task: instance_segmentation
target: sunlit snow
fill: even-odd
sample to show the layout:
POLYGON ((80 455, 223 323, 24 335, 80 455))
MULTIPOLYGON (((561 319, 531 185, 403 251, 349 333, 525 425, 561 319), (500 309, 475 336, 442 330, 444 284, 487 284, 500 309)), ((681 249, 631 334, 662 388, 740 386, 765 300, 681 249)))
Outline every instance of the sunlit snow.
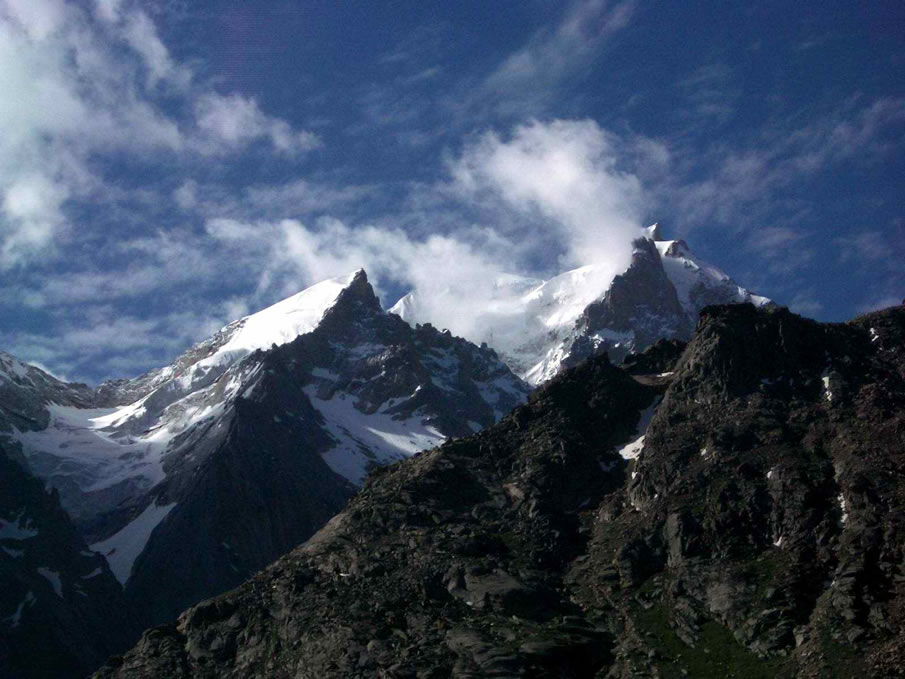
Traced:
POLYGON ((334 471, 358 485, 362 484, 372 464, 382 465, 411 456, 418 452, 435 447, 444 441, 445 437, 435 428, 423 422, 419 416, 398 420, 387 414, 377 413, 367 415, 354 408, 355 397, 340 393, 327 400, 318 398, 314 387, 307 387, 306 391, 314 406, 324 416, 326 429, 336 441, 335 445, 322 457, 334 471))

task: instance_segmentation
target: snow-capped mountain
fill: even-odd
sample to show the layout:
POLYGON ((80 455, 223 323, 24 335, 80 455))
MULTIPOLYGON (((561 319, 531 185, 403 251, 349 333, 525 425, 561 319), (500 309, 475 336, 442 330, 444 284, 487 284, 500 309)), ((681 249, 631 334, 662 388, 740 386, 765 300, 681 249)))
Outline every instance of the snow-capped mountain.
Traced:
MULTIPOLYGON (((683 240, 662 240, 659 224, 647 228, 643 237, 636 240, 631 265, 625 272, 608 281, 603 272, 604 267, 590 265, 566 272, 546 281, 514 276, 501 276, 495 283, 499 301, 482 310, 472 326, 478 329, 467 338, 493 347, 517 375, 534 385, 547 381, 562 369, 594 354, 607 351, 615 361, 662 338, 689 339, 701 309, 710 304, 750 302, 760 307, 771 303, 767 298, 750 293, 718 268, 698 259, 683 240)), ((390 310, 413 325, 435 321, 418 290, 414 290, 398 301, 390 310)))
POLYGON ((388 463, 490 425, 526 397, 529 390, 491 351, 427 326, 415 329, 381 308, 363 270, 315 285, 262 311, 232 323, 167 366, 132 380, 108 382, 95 389, 65 384, 4 354, 0 368, 0 433, 32 472, 59 491, 62 504, 94 550, 104 555, 130 600, 144 611, 146 625, 170 617, 189 604, 229 588, 309 536, 340 509, 372 467, 388 463))

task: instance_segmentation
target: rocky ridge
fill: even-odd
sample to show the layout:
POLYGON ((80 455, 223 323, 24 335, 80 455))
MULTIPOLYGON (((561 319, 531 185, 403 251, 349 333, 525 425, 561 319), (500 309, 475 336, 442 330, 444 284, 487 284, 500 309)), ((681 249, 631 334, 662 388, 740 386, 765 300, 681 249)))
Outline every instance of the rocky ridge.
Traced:
POLYGON ((96 676, 391 677, 901 676, 903 671, 905 476, 905 310, 892 308, 842 324, 818 324, 782 310, 739 305, 707 308, 688 346, 660 344, 625 371, 599 355, 556 377, 497 425, 375 473, 351 504, 314 537, 236 590, 187 610, 177 622, 148 631, 134 650, 109 662, 96 676), (641 414, 657 403, 638 455, 626 460, 618 452, 636 436, 641 414), (662 367, 682 351, 671 371, 662 367))

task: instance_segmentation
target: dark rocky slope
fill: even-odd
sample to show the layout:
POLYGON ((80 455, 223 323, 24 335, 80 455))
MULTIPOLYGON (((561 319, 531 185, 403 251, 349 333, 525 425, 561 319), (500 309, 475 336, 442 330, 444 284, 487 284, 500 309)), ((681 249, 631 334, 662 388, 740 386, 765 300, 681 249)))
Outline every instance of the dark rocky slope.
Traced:
POLYGON ((123 648, 140 631, 124 614, 125 608, 121 590, 102 556, 89 551, 60 504, 57 491, 46 492, 43 483, 28 473, 0 447, 0 601, 0 678, 82 676, 92 671, 110 654, 123 648))
POLYGON ((655 380, 623 371, 599 356, 559 376, 499 424, 469 439, 456 441, 375 474, 348 507, 310 540, 237 589, 186 611, 177 623, 150 630, 127 656, 113 659, 96 676, 248 677, 711 676, 898 676, 905 666, 903 549, 905 434, 905 309, 891 309, 838 325, 822 325, 782 311, 735 306, 708 308, 674 371, 661 369, 667 347, 648 362, 658 370, 655 380), (626 462, 614 451, 635 435, 638 416, 664 391, 638 460, 626 462))

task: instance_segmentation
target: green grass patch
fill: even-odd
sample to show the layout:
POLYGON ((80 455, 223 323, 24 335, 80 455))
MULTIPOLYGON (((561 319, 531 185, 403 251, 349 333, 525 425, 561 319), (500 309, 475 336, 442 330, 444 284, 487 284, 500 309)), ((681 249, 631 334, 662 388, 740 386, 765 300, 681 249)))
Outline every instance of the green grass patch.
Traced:
POLYGON ((662 604, 657 604, 646 610, 639 605, 633 607, 632 613, 638 632, 643 636, 650 647, 657 651, 657 657, 652 660, 664 679, 688 677, 695 678, 734 677, 738 679, 772 679, 787 675, 785 658, 760 658, 738 643, 729 630, 716 622, 708 621, 701 626, 699 640, 695 647, 687 646, 670 626, 668 609, 662 604))

